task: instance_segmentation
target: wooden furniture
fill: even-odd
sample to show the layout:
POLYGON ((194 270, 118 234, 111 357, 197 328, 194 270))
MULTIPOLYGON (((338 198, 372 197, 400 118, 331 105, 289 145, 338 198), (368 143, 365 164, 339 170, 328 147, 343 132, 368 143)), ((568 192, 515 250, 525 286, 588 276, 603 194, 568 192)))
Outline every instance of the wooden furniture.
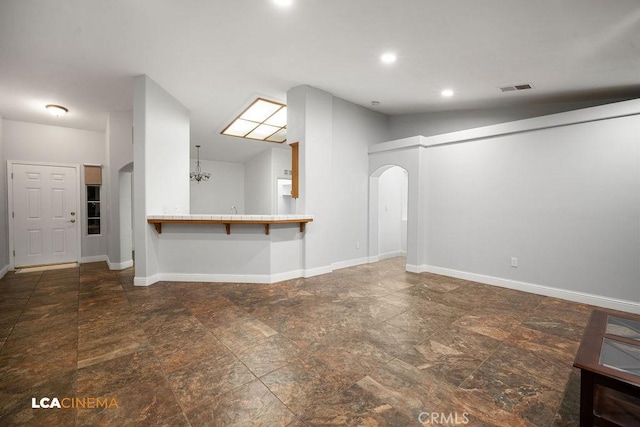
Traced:
POLYGON ((184 215, 179 217, 166 215, 157 215, 147 217, 147 222, 154 225, 158 234, 162 234, 162 224, 223 224, 226 229, 226 234, 230 234, 231 230, 231 225, 246 224, 262 224, 264 227, 265 235, 269 235, 270 225, 275 224, 299 224, 300 232, 304 232, 306 224, 313 221, 313 217, 309 215, 282 215, 278 216, 272 215, 236 215, 235 218, 229 216, 219 215, 184 215))
POLYGON ((620 313, 613 314, 605 311, 593 310, 573 365, 581 370, 580 411, 580 426, 640 426, 640 316, 620 313))

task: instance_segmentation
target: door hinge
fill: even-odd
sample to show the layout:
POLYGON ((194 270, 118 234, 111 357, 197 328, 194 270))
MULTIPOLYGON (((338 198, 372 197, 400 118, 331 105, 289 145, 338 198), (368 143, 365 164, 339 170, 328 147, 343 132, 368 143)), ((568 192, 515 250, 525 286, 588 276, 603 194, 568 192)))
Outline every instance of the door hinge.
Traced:
POLYGON ((15 178, 14 177, 13 171, 11 174, 11 179, 15 178))
POLYGON ((15 250, 13 250, 13 256, 15 259, 15 250))
POLYGON ((16 213, 12 212, 12 218, 15 218, 15 214, 16 213))

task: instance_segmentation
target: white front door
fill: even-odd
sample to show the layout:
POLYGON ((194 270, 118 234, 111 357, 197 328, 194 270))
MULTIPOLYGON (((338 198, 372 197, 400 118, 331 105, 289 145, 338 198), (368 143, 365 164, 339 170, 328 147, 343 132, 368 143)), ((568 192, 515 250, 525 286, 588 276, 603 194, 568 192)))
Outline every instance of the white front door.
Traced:
POLYGON ((13 227, 14 267, 19 267, 74 262, 78 261, 78 238, 79 224, 77 200, 77 168, 69 166, 30 165, 14 163, 11 170, 12 174, 13 227))

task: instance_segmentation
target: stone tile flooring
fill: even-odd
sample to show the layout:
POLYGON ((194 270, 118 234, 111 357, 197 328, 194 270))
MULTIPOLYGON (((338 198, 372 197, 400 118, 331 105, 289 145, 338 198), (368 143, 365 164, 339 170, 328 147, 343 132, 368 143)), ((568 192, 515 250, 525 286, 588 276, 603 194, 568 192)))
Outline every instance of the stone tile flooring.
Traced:
POLYGON ((69 426, 119 425, 152 426, 250 425, 279 426, 345 425, 370 426, 459 425, 488 426, 577 426, 579 374, 571 366, 592 307, 566 301, 430 274, 406 274, 402 258, 335 271, 326 275, 268 285, 205 283, 158 283, 148 288, 132 286, 134 271, 110 272, 104 263, 84 264, 77 268, 20 274, 8 273, 0 282, 0 425, 69 426), (115 399, 118 408, 31 409, 32 399, 46 397, 115 399))

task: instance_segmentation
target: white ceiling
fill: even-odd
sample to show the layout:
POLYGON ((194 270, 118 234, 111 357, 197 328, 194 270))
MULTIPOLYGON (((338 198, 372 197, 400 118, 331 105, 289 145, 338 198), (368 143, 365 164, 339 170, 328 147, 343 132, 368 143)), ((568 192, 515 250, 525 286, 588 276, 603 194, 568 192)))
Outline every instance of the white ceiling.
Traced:
POLYGON ((640 96, 640 1, 632 0, 296 0, 290 8, 279 7, 271 0, 0 0, 0 115, 7 119, 104 131, 108 112, 132 109, 132 76, 147 74, 190 109, 192 145, 202 144, 202 158, 242 162, 273 144, 220 136, 222 128, 258 95, 286 102, 287 89, 306 83, 357 104, 391 115, 456 109, 515 106, 525 103, 566 101, 611 96, 640 96), (48 103, 62 104, 71 110, 67 116, 55 120, 42 109, 48 103), (530 82, 535 89, 502 94, 497 87, 530 82), (379 57, 384 51, 394 51, 399 59, 393 65, 380 64, 379 57), (452 98, 441 98, 440 91, 447 86, 456 92, 452 98), (378 107, 370 107, 373 100, 381 102, 378 107))

